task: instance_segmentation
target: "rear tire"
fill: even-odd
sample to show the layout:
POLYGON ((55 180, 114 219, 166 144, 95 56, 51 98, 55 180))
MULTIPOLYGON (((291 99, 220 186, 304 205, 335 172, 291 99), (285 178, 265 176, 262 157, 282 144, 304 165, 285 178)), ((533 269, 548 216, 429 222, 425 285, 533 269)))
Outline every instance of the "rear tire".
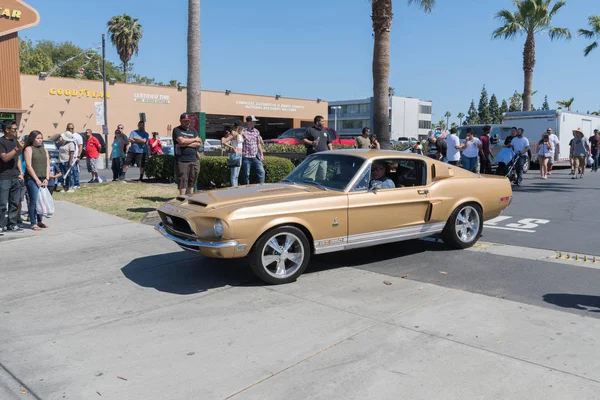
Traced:
POLYGON ((311 252, 311 247, 305 234, 298 228, 291 226, 283 226, 271 230, 262 235, 254 246, 249 256, 250 266, 255 275, 266 283, 277 285, 293 282, 304 272, 310 260, 311 252))
POLYGON ((471 203, 467 203, 460 206, 455 209, 448 220, 442 233, 442 237, 445 243, 452 248, 459 249, 469 248, 475 244, 481 236, 483 227, 483 222, 482 211, 479 205, 471 203))

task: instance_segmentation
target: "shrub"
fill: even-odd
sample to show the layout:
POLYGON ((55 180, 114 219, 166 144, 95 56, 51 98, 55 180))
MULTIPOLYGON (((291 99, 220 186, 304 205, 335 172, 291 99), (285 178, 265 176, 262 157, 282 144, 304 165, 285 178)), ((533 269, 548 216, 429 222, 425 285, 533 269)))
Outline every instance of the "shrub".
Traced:
POLYGON ((174 155, 158 155, 160 156, 155 156, 148 159, 145 165, 145 173, 148 178, 154 178, 160 182, 166 182, 170 183, 173 182, 174 176, 174 155))
POLYGON ((266 144, 263 148, 265 153, 306 153, 306 149, 304 145, 281 144, 266 144))

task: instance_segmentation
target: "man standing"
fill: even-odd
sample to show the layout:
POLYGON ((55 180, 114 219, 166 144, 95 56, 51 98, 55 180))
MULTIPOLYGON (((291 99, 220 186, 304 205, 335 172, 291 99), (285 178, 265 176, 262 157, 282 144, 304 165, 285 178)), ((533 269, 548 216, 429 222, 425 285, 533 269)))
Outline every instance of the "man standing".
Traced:
POLYGON ((97 164, 101 145, 97 138, 93 136, 91 129, 86 129, 86 152, 87 168, 88 172, 92 174, 92 179, 87 183, 99 183, 97 164))
POLYGON ((513 138, 510 144, 514 151, 519 157, 517 163, 517 186, 520 186, 522 184, 523 172, 523 168, 526 161, 528 157, 528 153, 530 149, 530 144, 528 139, 523 136, 524 131, 523 128, 518 128, 517 132, 517 136, 513 138))
POLYGON ((144 173, 144 167, 145 165, 147 152, 146 145, 150 135, 145 130, 145 122, 141 121, 138 124, 138 129, 131 132, 129 138, 129 142, 131 145, 127 153, 125 164, 123 171, 123 180, 125 179, 125 175, 129 167, 135 164, 140 168, 140 175, 139 180, 141 183, 144 173))
POLYGON ((74 130, 74 126, 72 123, 68 123, 66 131, 71 133, 75 147, 74 160, 74 164, 72 169, 73 189, 80 189, 80 174, 79 163, 82 155, 83 147, 83 139, 81 135, 74 130))
POLYGON ((483 134, 479 137, 482 144, 479 154, 480 158, 480 172, 484 174, 491 174, 491 161, 490 140, 490 136, 491 128, 488 124, 483 127, 483 134))
POLYGON ((593 157, 594 161, 592 168, 592 172, 597 172, 599 166, 600 156, 600 131, 597 129, 594 130, 594 135, 590 138, 591 152, 591 156, 593 157))
MULTIPOLYGON (((327 131, 323 125, 324 118, 319 115, 314 118, 314 124, 312 127, 306 128, 304 135, 303 142, 306 145, 307 155, 329 150, 332 150, 332 146, 331 139, 327 131)), ((325 180, 327 164, 326 160, 322 160, 319 162, 312 162, 304 174, 311 179, 325 180)))
POLYGON ((370 149, 371 147, 371 141, 369 137, 370 135, 370 129, 366 127, 365 126, 362 130, 362 136, 357 136, 355 140, 355 144, 354 147, 360 149, 370 149))
POLYGON ((124 169, 125 165, 125 161, 126 155, 128 151, 129 141, 125 133, 123 124, 118 124, 117 130, 119 133, 118 137, 119 137, 121 145, 121 159, 119 164, 120 168, 119 176, 118 180, 124 181, 125 177, 124 169))
POLYGON ((457 128, 451 128, 450 134, 446 139, 446 152, 447 162, 452 165, 457 166, 461 158, 461 154, 459 148, 460 144, 460 140, 457 134, 457 128))
POLYGON ((19 196, 21 191, 21 184, 24 178, 21 164, 19 161, 19 156, 23 149, 24 144, 16 138, 17 132, 17 125, 13 122, 9 122, 4 124, 4 136, 0 138, 0 234, 6 231, 19 232, 24 230, 17 225, 19 196))
POLYGON ((558 136, 554 133, 553 132, 551 128, 547 128, 547 133, 549 136, 549 140, 552 145, 553 149, 553 153, 551 158, 549 158, 548 163, 548 174, 549 176, 552 172, 553 163, 558 154, 559 156, 560 154, 559 148, 560 142, 558 136))
POLYGON ((180 117, 180 126, 174 128, 172 133, 175 143, 176 179, 180 195, 190 194, 194 193, 195 187, 199 172, 198 152, 198 148, 202 146, 202 141, 198 134, 190 124, 191 120, 188 114, 182 114, 180 117))
POLYGON ((257 176, 257 183, 262 184, 265 180, 265 171, 263 165, 264 156, 260 132, 255 127, 257 121, 256 116, 252 115, 246 117, 246 126, 243 131, 243 139, 244 137, 242 156, 242 184, 246 185, 249 184, 251 169, 254 168, 257 176))

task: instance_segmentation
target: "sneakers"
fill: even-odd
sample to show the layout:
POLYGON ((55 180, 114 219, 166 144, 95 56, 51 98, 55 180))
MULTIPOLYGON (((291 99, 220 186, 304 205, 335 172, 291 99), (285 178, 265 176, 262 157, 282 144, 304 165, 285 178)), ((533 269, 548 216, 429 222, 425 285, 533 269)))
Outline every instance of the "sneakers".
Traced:
POLYGON ((95 179, 92 179, 87 182, 90 183, 90 184, 95 182, 95 179))
POLYGON ((76 191, 72 188, 71 188, 67 190, 66 189, 65 193, 73 193, 76 191))
POLYGON ((25 230, 17 225, 7 228, 8 233, 9 232, 22 232, 25 230))

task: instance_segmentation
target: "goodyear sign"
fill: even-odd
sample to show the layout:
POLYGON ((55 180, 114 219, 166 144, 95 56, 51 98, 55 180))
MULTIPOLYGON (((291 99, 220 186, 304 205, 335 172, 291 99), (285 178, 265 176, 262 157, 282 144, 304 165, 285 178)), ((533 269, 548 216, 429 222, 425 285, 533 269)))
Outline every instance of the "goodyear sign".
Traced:
MULTIPOLYGON (((75 97, 79 98, 83 97, 94 98, 104 98, 104 93, 102 92, 93 91, 88 89, 70 89, 56 88, 52 88, 48 91, 50 95, 64 96, 67 97, 75 97)), ((106 91, 106 98, 110 100, 110 93, 106 91)))

